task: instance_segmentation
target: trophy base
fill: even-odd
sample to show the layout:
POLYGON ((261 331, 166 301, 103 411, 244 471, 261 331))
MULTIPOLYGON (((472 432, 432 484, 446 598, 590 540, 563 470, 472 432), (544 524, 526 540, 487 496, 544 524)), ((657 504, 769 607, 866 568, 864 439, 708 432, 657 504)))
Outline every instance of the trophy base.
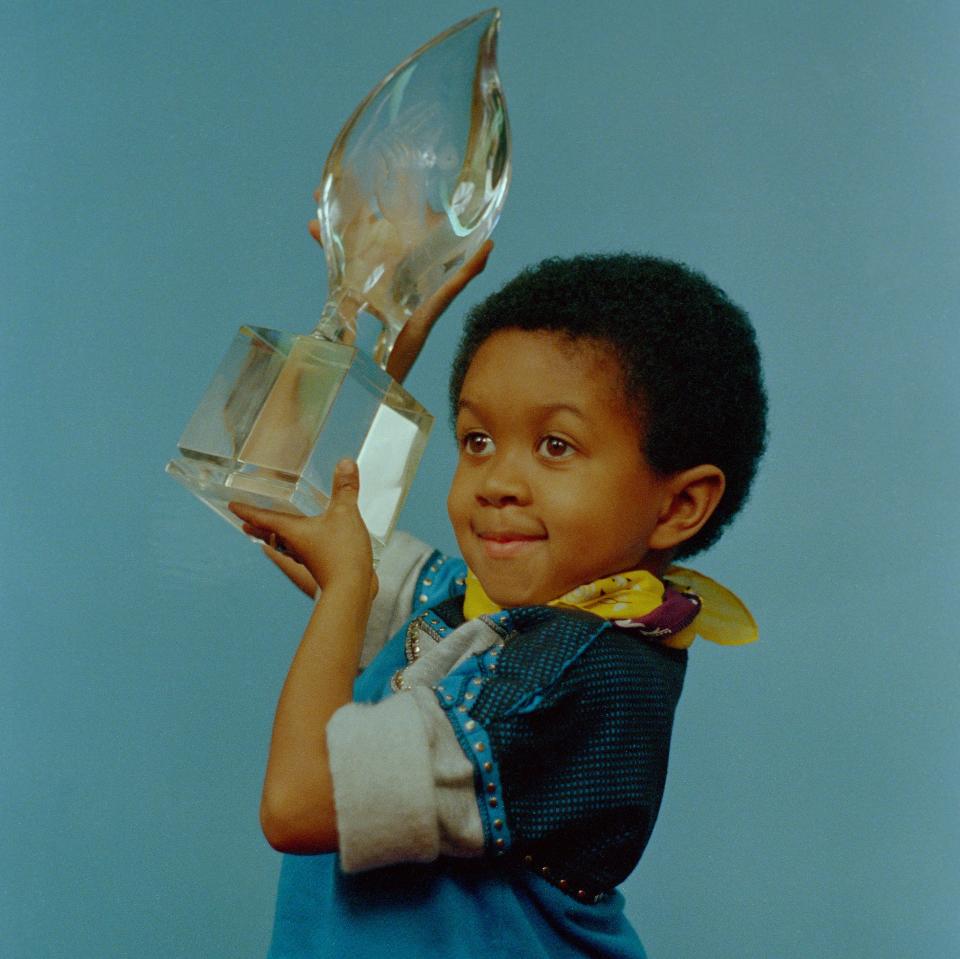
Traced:
POLYGON ((166 471, 223 518, 239 529, 243 523, 226 508, 231 500, 298 515, 318 515, 327 508, 334 465, 345 456, 357 461, 360 473, 359 507, 377 558, 393 529, 425 447, 433 421, 433 416, 366 354, 346 344, 264 328, 242 326, 179 442, 180 456, 167 463, 166 471))
MULTIPOLYGON (((220 516, 241 530, 242 522, 226 507, 229 502, 238 502, 297 515, 316 515, 323 512, 330 500, 325 492, 295 478, 274 475, 264 470, 246 471, 245 464, 239 463, 232 467, 194 457, 192 452, 170 461, 165 468, 168 473, 220 516)), ((375 547, 384 545, 371 534, 375 547)))

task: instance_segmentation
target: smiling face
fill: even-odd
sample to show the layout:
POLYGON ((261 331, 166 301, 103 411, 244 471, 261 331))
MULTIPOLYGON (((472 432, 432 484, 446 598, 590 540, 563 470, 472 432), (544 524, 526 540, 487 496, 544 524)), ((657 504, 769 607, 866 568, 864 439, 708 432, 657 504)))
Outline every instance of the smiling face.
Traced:
POLYGON ((477 349, 461 388, 456 429, 461 454, 448 498, 448 509, 462 555, 492 600, 503 607, 546 603, 583 584, 618 572, 655 566, 648 545, 668 496, 666 483, 647 464, 636 419, 622 397, 620 366, 609 347, 592 340, 571 340, 553 332, 506 329, 495 333, 477 349))

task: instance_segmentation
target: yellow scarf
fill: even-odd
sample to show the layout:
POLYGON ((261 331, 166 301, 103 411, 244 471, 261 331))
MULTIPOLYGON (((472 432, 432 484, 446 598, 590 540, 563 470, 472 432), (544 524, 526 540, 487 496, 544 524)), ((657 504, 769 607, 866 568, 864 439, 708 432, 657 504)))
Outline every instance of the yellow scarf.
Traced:
MULTIPOLYGON (((732 592, 710 578, 693 570, 672 566, 664 574, 665 583, 643 570, 622 573, 581 586, 546 605, 581 609, 610 620, 641 618, 663 604, 666 584, 683 593, 692 593, 700 598, 702 606, 694 621, 679 633, 661 640, 662 644, 675 648, 688 648, 697 636, 720 645, 738 645, 753 642, 758 638, 757 625, 744 603, 732 592)), ((489 598, 472 572, 468 570, 463 612, 466 619, 497 612, 501 609, 489 598)))

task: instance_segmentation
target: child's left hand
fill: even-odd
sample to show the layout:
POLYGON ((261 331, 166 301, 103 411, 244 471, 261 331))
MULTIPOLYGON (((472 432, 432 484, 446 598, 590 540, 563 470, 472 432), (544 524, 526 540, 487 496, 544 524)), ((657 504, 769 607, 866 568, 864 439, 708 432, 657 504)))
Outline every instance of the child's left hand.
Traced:
POLYGON ((304 566, 323 591, 341 585, 368 591, 371 601, 377 592, 377 579, 373 569, 370 537, 358 510, 359 476, 357 464, 349 459, 337 464, 333 478, 330 503, 322 515, 309 517, 293 515, 234 502, 229 504, 230 510, 244 521, 243 531, 262 540, 304 566))

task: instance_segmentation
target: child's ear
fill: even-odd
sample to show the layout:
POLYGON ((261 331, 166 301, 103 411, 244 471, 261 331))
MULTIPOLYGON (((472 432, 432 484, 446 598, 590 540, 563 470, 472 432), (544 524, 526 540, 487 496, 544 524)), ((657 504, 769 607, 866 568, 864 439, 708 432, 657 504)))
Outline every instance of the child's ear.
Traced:
POLYGON ((665 494, 658 523, 650 537, 648 548, 652 550, 671 550, 692 537, 703 527, 715 510, 721 499, 725 488, 725 476, 717 466, 703 464, 675 474, 666 481, 665 494))

